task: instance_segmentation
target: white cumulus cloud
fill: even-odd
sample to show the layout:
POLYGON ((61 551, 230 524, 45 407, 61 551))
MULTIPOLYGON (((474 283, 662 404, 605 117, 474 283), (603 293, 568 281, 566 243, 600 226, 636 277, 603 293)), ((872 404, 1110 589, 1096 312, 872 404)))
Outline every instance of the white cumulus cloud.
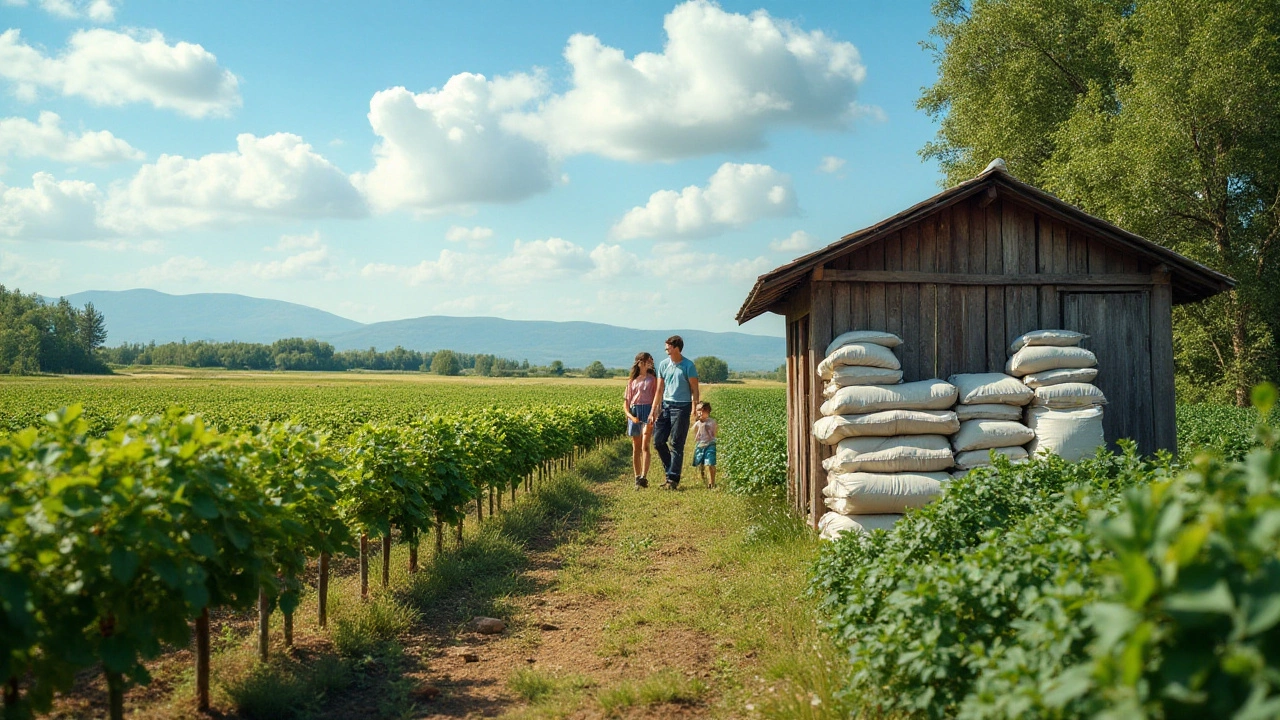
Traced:
POLYGON ((97 211, 103 195, 94 183, 75 180, 58 181, 52 174, 42 172, 34 174, 31 187, 10 187, 0 184, 0 236, 25 240, 82 240, 111 235, 97 225, 97 211))
POLYGON ((99 28, 79 31, 72 35, 65 50, 58 56, 48 55, 23 41, 17 28, 0 33, 0 75, 15 83, 20 97, 34 97, 40 88, 50 89, 67 96, 80 96, 95 104, 116 106, 140 102, 192 116, 226 115, 241 104, 237 77, 219 65, 216 57, 200 45, 184 42, 169 44, 159 32, 118 32, 99 28))
POLYGON ((336 276, 336 270, 332 264, 330 252, 327 246, 322 245, 312 249, 308 249, 279 260, 252 263, 247 268, 248 272, 258 278, 265 280, 316 278, 330 279, 336 276))
POLYGON ((635 272, 639 265, 639 258, 618 245, 608 245, 602 243, 592 250, 590 254, 594 267, 589 274, 593 279, 609 279, 623 276, 635 272))
POLYGON ((841 170, 846 165, 846 160, 840 157, 827 155, 823 157, 819 163, 818 170, 824 173, 833 174, 841 170))
POLYGON ((40 112, 37 123, 18 117, 0 119, 0 156, 43 157, 62 162, 103 164, 126 161, 139 161, 145 158, 144 154, 108 131, 87 131, 78 135, 62 129, 60 116, 52 112, 40 112))
MULTIPOLYGON (((87 19, 99 23, 108 23, 114 21, 116 6, 109 0, 39 0, 40 7, 51 14, 66 19, 87 19)), ((14 4, 26 5, 25 0, 14 4)))
POLYGON ((236 152, 211 154, 195 159, 163 154, 155 163, 144 165, 126 185, 112 192, 105 209, 104 224, 122 232, 165 231, 198 226, 224 226, 267 219, 307 219, 323 217, 361 217, 367 213, 362 198, 343 172, 296 135, 280 133, 260 138, 248 133, 238 135, 236 152))
POLYGON ((477 246, 482 244, 494 235, 493 229, 482 226, 468 227, 453 225, 445 232, 445 239, 452 243, 464 242, 472 246, 477 246))
POLYGON ((370 172, 353 177, 374 208, 384 212, 397 209, 431 212, 476 202, 512 203, 549 188, 556 179, 546 146, 508 130, 503 118, 545 92, 541 79, 522 73, 489 81, 482 75, 465 73, 453 76, 441 89, 416 94, 398 86, 373 95, 368 116, 373 130, 380 139, 374 150, 375 166, 370 172))
POLYGON ((667 40, 661 53, 640 53, 629 59, 621 49, 607 46, 593 35, 572 35, 563 54, 572 70, 572 85, 566 93, 548 98, 537 111, 523 114, 516 125, 529 136, 543 140, 560 156, 589 152, 624 160, 666 160, 762 146, 764 134, 774 126, 797 125, 828 129, 844 129, 861 113, 854 97, 866 74, 857 49, 852 43, 836 41, 820 31, 806 31, 787 20, 775 18, 761 9, 748 15, 729 13, 708 0, 692 0, 676 7, 663 19, 667 40))
POLYGON ((4 251, 0 251, 0 278, 4 278, 4 284, 9 285, 11 289, 15 289, 24 284, 44 285, 57 280, 61 277, 63 262, 57 259, 49 260, 36 260, 23 255, 4 251))
POLYGON ((706 237, 733 228, 742 227, 762 218, 794 215, 797 211, 795 194, 789 177, 766 165, 725 163, 712 176, 705 187, 689 186, 680 191, 664 190, 653 193, 645 206, 632 208, 612 229, 612 234, 619 239, 643 237, 706 237))
POLYGON ((404 266, 386 263, 369 263, 360 270, 361 277, 372 279, 394 279, 411 286, 430 284, 460 285, 477 280, 483 275, 483 268, 487 264, 484 259, 444 248, 436 260, 424 260, 416 265, 404 266))
POLYGON ((671 284, 742 282, 753 280, 773 267, 774 263, 767 258, 761 257, 750 259, 732 259, 713 253, 703 253, 690 250, 684 243, 671 243, 655 247, 653 256, 644 261, 644 268, 652 276, 665 280, 671 284))
POLYGON ((802 252, 814 246, 814 238, 809 234, 802 230, 797 230, 787 237, 782 239, 776 240, 770 243, 769 248, 774 251, 779 252, 802 252))
POLYGON ((502 281, 520 284, 545 281, 586 274, 594 268, 593 260, 585 249, 576 244, 558 237, 527 241, 516 240, 511 253, 500 261, 495 269, 495 276, 502 281))

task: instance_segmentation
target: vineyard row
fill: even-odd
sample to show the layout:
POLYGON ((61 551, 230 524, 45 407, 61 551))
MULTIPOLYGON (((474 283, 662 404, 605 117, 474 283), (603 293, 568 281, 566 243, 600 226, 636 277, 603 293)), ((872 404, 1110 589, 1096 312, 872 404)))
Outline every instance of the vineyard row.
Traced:
POLYGON ((318 560, 318 623, 325 627, 329 560, 336 554, 360 556, 361 595, 368 597, 368 550, 372 540, 383 543, 382 584, 387 585, 392 532, 409 545, 409 571, 416 572, 419 539, 434 529, 438 548, 448 525, 460 532, 464 516, 473 510, 482 523, 485 501, 528 488, 555 467, 569 467, 579 455, 620 433, 622 413, 599 403, 545 409, 499 409, 435 416, 404 424, 366 423, 342 439, 287 421, 236 430, 213 430, 198 416, 176 408, 151 417, 132 416, 105 434, 93 433, 79 405, 47 415, 41 424, 0 437, 0 666, 6 718, 49 708, 55 693, 69 688, 77 672, 101 664, 108 689, 110 716, 122 718, 125 683, 148 683, 144 662, 159 655, 165 646, 187 646, 195 622, 197 703, 202 711, 209 705, 209 611, 259 609, 259 653, 266 660, 268 616, 275 608, 283 612, 285 643, 288 647, 308 558, 318 560))

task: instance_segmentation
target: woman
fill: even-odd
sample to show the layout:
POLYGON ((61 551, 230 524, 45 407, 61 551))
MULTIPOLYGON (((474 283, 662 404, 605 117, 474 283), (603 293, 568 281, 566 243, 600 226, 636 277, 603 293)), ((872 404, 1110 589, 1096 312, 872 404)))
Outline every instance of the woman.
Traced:
POLYGON ((648 421, 657 383, 657 379, 652 356, 646 352, 641 352, 636 355, 624 395, 624 411, 628 419, 627 432, 633 442, 633 467, 636 489, 647 487, 647 478, 651 457, 651 442, 652 426, 648 421))

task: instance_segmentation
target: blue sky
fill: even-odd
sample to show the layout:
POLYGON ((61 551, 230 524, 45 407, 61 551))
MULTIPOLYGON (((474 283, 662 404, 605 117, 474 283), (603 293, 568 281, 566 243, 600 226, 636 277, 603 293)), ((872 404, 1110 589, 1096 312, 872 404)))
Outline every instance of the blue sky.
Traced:
MULTIPOLYGON (((142 2, 138 0, 0 0, 0 283, 48 295, 147 287, 173 293, 230 292, 299 302, 365 322, 441 314, 603 322, 641 328, 737 329, 733 316, 757 275, 936 193, 939 172, 917 154, 936 128, 913 104, 936 74, 930 55, 919 46, 932 24, 928 3, 731 2, 381 3, 142 2)), ((741 328, 748 332, 781 335, 781 320, 768 315, 741 328)))

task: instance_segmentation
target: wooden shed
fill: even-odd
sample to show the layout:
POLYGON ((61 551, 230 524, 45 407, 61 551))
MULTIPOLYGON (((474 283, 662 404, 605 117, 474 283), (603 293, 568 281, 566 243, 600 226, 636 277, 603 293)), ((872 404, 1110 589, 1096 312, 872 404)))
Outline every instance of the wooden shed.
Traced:
POLYGON ((816 369, 829 342, 839 333, 856 329, 887 330, 904 338, 899 353, 906 381, 948 377, 953 373, 1003 372, 1011 340, 1035 329, 1064 328, 1089 334, 1084 346, 1098 354, 1099 374, 1095 383, 1110 399, 1103 416, 1107 442, 1130 437, 1144 453, 1176 448, 1173 366, 1172 305, 1201 300, 1233 287, 1233 279, 1093 216, 1009 175, 1002 161, 995 161, 981 174, 893 216, 759 277, 736 317, 741 324, 767 311, 786 316, 789 494, 794 506, 816 523, 823 510, 821 491, 826 479, 821 463, 832 451, 813 440, 810 431, 823 399, 816 369))

